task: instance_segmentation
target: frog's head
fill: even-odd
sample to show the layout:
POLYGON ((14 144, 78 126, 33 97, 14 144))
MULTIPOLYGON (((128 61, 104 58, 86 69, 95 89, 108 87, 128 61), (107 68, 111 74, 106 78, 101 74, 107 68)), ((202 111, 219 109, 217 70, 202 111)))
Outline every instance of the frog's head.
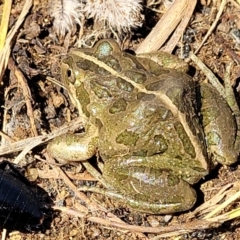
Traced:
POLYGON ((66 85, 73 84, 78 87, 81 82, 83 82, 90 77, 92 73, 97 74, 101 74, 105 71, 107 72, 102 65, 103 62, 111 68, 117 70, 121 70, 118 60, 113 55, 122 55, 119 45, 112 39, 106 39, 100 41, 92 48, 85 48, 71 49, 67 56, 62 60, 62 67, 61 65, 63 79, 66 85))
POLYGON ((87 105, 89 104, 90 100, 88 91, 84 88, 84 84, 87 77, 87 75, 89 71, 84 69, 88 69, 88 66, 83 67, 84 65, 84 59, 83 59, 76 53, 81 49, 72 49, 66 57, 62 60, 61 69, 62 80, 64 84, 64 85, 68 91, 70 99, 73 104, 78 110, 80 115, 87 118, 89 114, 87 110, 87 105))
POLYGON ((71 49, 67 56, 62 60, 61 71, 62 76, 64 84, 68 91, 72 102, 80 111, 80 107, 85 115, 90 115, 87 111, 87 107, 90 102, 90 94, 92 97, 92 91, 95 92, 96 98, 97 103, 97 98, 110 97, 112 96, 107 89, 100 84, 96 84, 96 82, 101 82, 101 78, 98 76, 104 76, 111 75, 110 71, 113 69, 121 71, 121 67, 118 60, 113 56, 118 53, 121 54, 120 48, 116 42, 112 40, 101 40, 92 48, 88 48, 71 49), (105 69, 106 66, 111 69, 105 69))

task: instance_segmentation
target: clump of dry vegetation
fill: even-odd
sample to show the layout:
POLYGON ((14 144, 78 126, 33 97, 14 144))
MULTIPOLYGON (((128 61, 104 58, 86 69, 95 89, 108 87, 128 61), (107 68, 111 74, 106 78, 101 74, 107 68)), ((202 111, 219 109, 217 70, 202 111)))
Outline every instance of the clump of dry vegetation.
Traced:
POLYGON ((144 19, 142 13, 141 15, 143 4, 141 0, 128 0, 124 1, 116 0, 115 1, 109 0, 98 0, 94 1, 88 0, 82 0, 84 1, 76 0, 71 1, 65 0, 49 0, 49 6, 50 14, 54 19, 53 23, 55 31, 59 35, 64 36, 66 32, 73 33, 76 31, 76 23, 82 28, 86 27, 84 25, 87 19, 92 19, 94 25, 97 29, 95 34, 97 34, 97 30, 101 31, 117 31, 121 36, 122 32, 128 33, 142 25, 144 19))
POLYGON ((9 160, 25 168, 27 177, 46 190, 55 203, 53 209, 61 212, 55 215, 50 228, 43 233, 24 233, 14 232, 7 235, 6 239, 84 239, 171 239, 180 234, 179 239, 238 239, 240 235, 238 226, 239 208, 239 166, 233 168, 219 167, 197 185, 199 198, 196 208, 189 212, 171 216, 152 216, 133 212, 122 204, 99 194, 92 194, 79 191, 78 187, 84 184, 102 186, 85 170, 92 166, 87 163, 79 167, 69 166, 59 167, 45 154, 46 142, 59 135, 71 131, 79 130, 81 122, 65 91, 61 87, 61 78, 59 69, 62 55, 66 54, 69 48, 77 45, 91 46, 100 38, 109 37, 117 39, 123 49, 131 49, 139 54, 160 49, 176 54, 189 62, 194 69, 193 78, 198 81, 215 78, 223 80, 228 78, 237 91, 240 68, 239 47, 240 18, 239 13, 240 5, 238 1, 231 0, 199 1, 193 0, 173 1, 162 1, 118 0, 45 0, 41 1, 22 0, 1 2, 2 15, 0 44, 1 92, 1 129, 0 134, 2 139, 0 149, 1 158, 9 160), (232 62, 232 69, 227 63, 232 62))

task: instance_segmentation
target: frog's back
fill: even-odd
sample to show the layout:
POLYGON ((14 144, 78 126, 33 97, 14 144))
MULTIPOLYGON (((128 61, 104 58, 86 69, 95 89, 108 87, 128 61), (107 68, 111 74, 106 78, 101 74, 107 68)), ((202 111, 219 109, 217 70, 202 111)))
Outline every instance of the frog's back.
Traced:
MULTIPOLYGON (((192 90, 193 86, 186 81, 190 80, 183 75, 182 79, 177 72, 169 75, 164 73, 162 78, 156 78, 156 76, 151 76, 148 72, 148 80, 142 86, 143 92, 133 88, 132 92, 125 93, 123 89, 116 89, 110 92, 118 92, 117 96, 112 97, 107 106, 103 108, 96 118, 102 122, 100 132, 101 139, 100 146, 100 152, 108 154, 110 156, 119 155, 137 155, 148 156, 161 153, 166 153, 173 157, 181 157, 187 160, 196 158, 195 150, 179 118, 173 113, 170 105, 166 105, 166 99, 162 101, 156 96, 156 92, 164 98, 170 99, 171 104, 175 105, 177 109, 185 113, 189 125, 194 134, 200 139, 204 139, 203 132, 196 114, 194 104, 195 94, 192 90), (145 87, 147 87, 151 93, 145 93, 145 87), (179 79, 175 79, 178 75, 179 79)), ((202 143, 203 153, 205 145, 202 143)))

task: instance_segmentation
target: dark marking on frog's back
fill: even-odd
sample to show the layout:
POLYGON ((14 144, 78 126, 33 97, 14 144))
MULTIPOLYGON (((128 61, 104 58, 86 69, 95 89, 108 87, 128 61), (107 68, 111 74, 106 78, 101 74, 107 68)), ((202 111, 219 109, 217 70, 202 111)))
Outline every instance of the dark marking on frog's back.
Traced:
POLYGON ((137 93, 137 100, 140 100, 145 102, 150 101, 151 101, 157 97, 153 94, 147 94, 142 92, 138 92, 140 93, 137 93))
POLYGON ((125 76, 132 80, 133 81, 139 84, 143 84, 145 81, 146 83, 147 77, 145 72, 142 72, 134 70, 127 70, 129 71, 125 71, 125 76))
POLYGON ((109 108, 109 112, 110 114, 114 114, 125 111, 127 108, 128 104, 124 98, 120 98, 120 99, 115 100, 111 105, 109 108))
POLYGON ((129 92, 133 92, 134 88, 134 86, 130 83, 125 80, 121 79, 122 78, 117 78, 116 81, 116 86, 121 90, 123 90, 129 92))
POLYGON ((101 84, 100 83, 95 81, 91 81, 90 83, 91 89, 97 96, 100 99, 107 98, 111 98, 112 96, 112 94, 111 94, 109 89, 105 86, 101 84))
POLYGON ((157 91, 161 89, 163 85, 163 82, 161 80, 157 80, 159 81, 152 82, 148 84, 146 84, 145 88, 147 89, 145 90, 152 91, 157 91))
POLYGON ((117 58, 116 60, 116 58, 112 56, 109 56, 103 59, 100 59, 107 64, 107 65, 113 69, 118 72, 121 72, 122 70, 122 68, 118 60, 117 58))
POLYGON ((101 67, 89 60, 83 59, 82 59, 77 62, 76 63, 77 68, 81 69, 85 71, 95 72, 96 74, 107 75, 109 74, 109 72, 103 68, 101 67))
POLYGON ((116 142, 120 144, 124 144, 126 146, 136 146, 136 144, 139 138, 139 135, 138 134, 131 131, 128 131, 126 130, 122 132, 116 137, 116 142))

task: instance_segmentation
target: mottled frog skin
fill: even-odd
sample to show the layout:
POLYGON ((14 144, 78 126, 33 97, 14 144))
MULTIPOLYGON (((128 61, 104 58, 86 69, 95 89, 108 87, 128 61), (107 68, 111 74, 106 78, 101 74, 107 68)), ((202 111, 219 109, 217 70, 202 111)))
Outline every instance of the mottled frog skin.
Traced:
MULTIPOLYGON (((64 135, 56 139, 48 145, 48 151, 61 162, 83 161, 88 159, 98 152, 104 162, 103 177, 111 186, 113 190, 120 193, 131 207, 146 213, 163 214, 184 211, 191 208, 196 200, 196 194, 191 185, 199 181, 217 161, 223 164, 231 164, 237 161, 239 144, 236 140, 237 125, 233 114, 226 102, 213 87, 207 84, 199 86, 186 73, 160 65, 146 56, 137 57, 131 54, 121 51, 117 43, 112 40, 101 40, 91 49, 72 49, 62 62, 62 76, 72 101, 77 108, 85 126, 85 133, 78 135, 72 134, 64 135)), ((161 57, 162 62, 167 64, 170 59, 161 57)))

